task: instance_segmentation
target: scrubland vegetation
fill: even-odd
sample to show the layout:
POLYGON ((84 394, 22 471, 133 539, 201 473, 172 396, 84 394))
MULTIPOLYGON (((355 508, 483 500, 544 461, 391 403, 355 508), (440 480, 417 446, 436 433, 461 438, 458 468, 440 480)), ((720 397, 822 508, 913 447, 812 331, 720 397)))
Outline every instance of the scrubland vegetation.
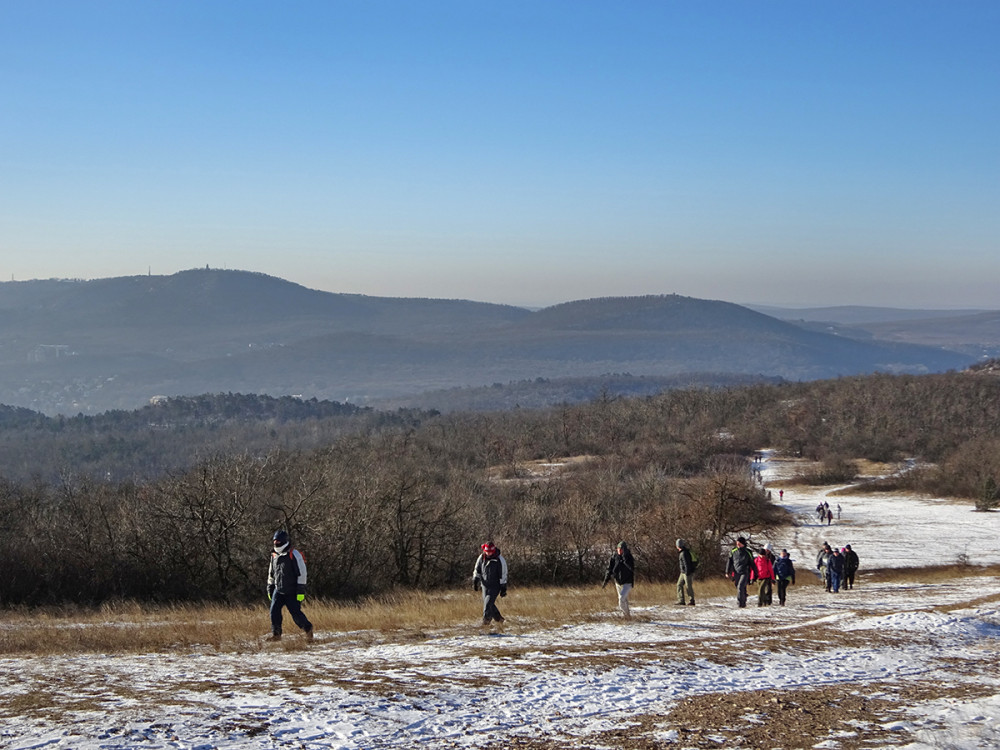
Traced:
MULTIPOLYGON (((262 597, 270 535, 276 527, 287 527, 310 563, 310 597, 349 600, 396 591, 429 591, 467 583, 479 542, 492 538, 503 550, 517 585, 599 583, 612 544, 626 538, 642 556, 644 581, 664 581, 676 577, 675 538, 687 538, 700 554, 702 571, 720 572, 723 561, 715 552, 724 540, 774 524, 781 518, 749 471, 749 457, 762 446, 821 462, 821 474, 850 479, 852 460, 860 458, 895 465, 913 457, 925 467, 891 479, 912 489, 969 498, 985 510, 995 505, 1000 467, 1000 380, 989 374, 951 373, 946 375, 857 377, 797 384, 679 390, 643 398, 602 399, 582 405, 491 413, 324 414, 254 420, 226 414, 157 429, 158 434, 179 435, 195 459, 187 466, 147 480, 106 479, 65 467, 59 480, 0 480, 0 556, 5 561, 0 596, 4 605, 74 603, 88 605, 111 601, 249 603, 262 597)), ((130 433, 95 430, 86 438, 151 449, 174 442, 131 443, 130 433)), ((6 426, 2 438, 11 445, 39 428, 6 426)))

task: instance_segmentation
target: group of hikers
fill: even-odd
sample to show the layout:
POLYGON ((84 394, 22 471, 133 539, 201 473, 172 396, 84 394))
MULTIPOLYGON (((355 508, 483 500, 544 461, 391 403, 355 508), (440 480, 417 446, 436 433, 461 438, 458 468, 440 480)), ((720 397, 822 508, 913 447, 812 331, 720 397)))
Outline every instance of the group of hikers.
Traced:
POLYGON ((740 608, 747 607, 747 588, 750 582, 759 582, 758 597, 758 606, 770 606, 773 601, 773 589, 776 582, 779 604, 783 607, 786 603, 787 586, 795 584, 795 568, 787 549, 782 549, 778 556, 774 555, 771 543, 766 543, 755 556, 748 547, 747 540, 740 536, 727 561, 726 574, 734 583, 737 589, 737 603, 740 608))
POLYGON ((817 556, 817 568, 824 583, 826 592, 837 593, 842 589, 853 589, 855 576, 859 566, 859 559, 849 543, 839 550, 825 541, 817 556))
MULTIPOLYGON (((828 525, 831 525, 834 517, 834 514, 828 502, 825 501, 818 504, 816 508, 817 517, 821 526, 824 522, 828 525)), ((838 503, 836 517, 840 521, 842 509, 838 503)))
MULTIPOLYGON (((311 641, 314 627, 300 608, 306 593, 307 573, 304 555, 293 547, 286 531, 280 530, 273 535, 273 547, 267 580, 267 585, 272 631, 268 640, 276 641, 282 638, 282 610, 286 609, 294 622, 311 641)), ((785 606, 788 586, 795 583, 796 569, 786 548, 775 554, 770 543, 765 543, 755 555, 742 535, 737 540, 727 560, 726 575, 736 585, 738 608, 747 607, 747 586, 754 581, 758 583, 758 606, 771 606, 776 587, 779 605, 785 606)), ((493 542, 483 543, 473 568, 473 589, 482 592, 483 613, 480 627, 485 633, 493 624, 502 633, 505 620, 497 607, 497 600, 506 596, 508 568, 506 560, 493 542)), ((817 557, 817 567, 827 592, 837 593, 843 588, 852 590, 860 560, 849 544, 838 550, 825 541, 817 557)), ((630 618, 629 596, 634 585, 635 567, 634 558, 627 543, 621 540, 609 560, 602 587, 613 581, 618 595, 618 608, 625 618, 630 618)), ((693 580, 698 564, 697 556, 684 539, 677 539, 675 545, 678 555, 677 606, 695 606, 693 580)))

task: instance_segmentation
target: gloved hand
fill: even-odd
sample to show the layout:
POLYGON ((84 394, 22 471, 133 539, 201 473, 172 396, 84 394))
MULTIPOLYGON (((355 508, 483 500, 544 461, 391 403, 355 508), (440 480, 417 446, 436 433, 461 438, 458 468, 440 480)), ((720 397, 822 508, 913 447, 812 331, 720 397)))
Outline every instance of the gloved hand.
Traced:
POLYGON ((479 591, 480 589, 480 583, 478 578, 473 580, 473 585, 474 591, 479 591))
POLYGON ((305 594, 297 594, 297 599, 300 603, 304 601, 305 599, 305 594))
POLYGON ((301 603, 304 601, 306 592, 304 585, 297 585, 297 601, 301 603))
POLYGON ((267 595, 268 601, 271 601, 273 597, 274 587, 270 585, 267 589, 267 595))
POLYGON ((507 593, 507 586, 505 585, 501 585, 500 590, 500 597, 505 597, 507 593))

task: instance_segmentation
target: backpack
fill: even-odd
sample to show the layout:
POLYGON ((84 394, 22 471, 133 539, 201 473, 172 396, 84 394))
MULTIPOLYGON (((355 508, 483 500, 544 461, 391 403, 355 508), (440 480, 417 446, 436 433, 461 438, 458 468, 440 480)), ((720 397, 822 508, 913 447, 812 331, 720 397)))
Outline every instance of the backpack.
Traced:
POLYGON ((693 550, 689 550, 690 557, 691 563, 691 573, 693 573, 697 570, 699 561, 697 554, 693 550))

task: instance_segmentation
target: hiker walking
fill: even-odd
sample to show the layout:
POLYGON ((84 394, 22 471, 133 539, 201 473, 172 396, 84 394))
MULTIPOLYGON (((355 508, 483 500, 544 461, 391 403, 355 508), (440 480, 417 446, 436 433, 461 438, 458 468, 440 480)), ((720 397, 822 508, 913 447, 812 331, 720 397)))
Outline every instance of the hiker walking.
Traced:
POLYGON ((691 551, 686 541, 682 539, 676 539, 676 545, 679 555, 679 576, 677 582, 677 605, 695 605, 695 598, 693 588, 693 577, 697 564, 691 551))
POLYGON ((839 591, 845 570, 844 557, 837 548, 833 548, 831 556, 828 559, 828 580, 833 593, 839 593, 839 591))
POLYGON ((844 586, 849 589, 853 589, 854 582, 856 573, 859 567, 859 559, 857 553, 853 551, 851 545, 849 544, 843 548, 844 564, 844 586))
POLYGON ((753 556, 746 546, 746 539, 741 536, 737 540, 727 562, 726 574, 734 583, 737 589, 737 601, 739 609, 746 607, 747 595, 747 585, 754 580, 755 572, 753 561, 753 556))
POLYGON ((827 523, 828 526, 832 524, 833 514, 832 510, 827 509, 826 513, 827 523))
POLYGON ((505 619, 501 614, 496 605, 497 597, 505 597, 507 592, 507 563, 500 551, 491 541, 481 545, 481 552, 476 561, 473 572, 473 582, 474 590, 482 590, 483 604, 483 617, 481 629, 488 629, 492 621, 496 621, 498 630, 502 632, 505 619))
POLYGON ((618 596, 618 607, 626 619, 630 618, 629 604, 628 599, 634 584, 634 561, 633 556, 626 542, 621 540, 617 546, 615 551, 611 556, 602 586, 603 589, 610 580, 614 580, 618 596))
POLYGON ((267 591, 270 602, 270 616, 272 631, 269 641, 279 641, 282 636, 282 609, 286 608, 293 621, 305 634, 307 640, 313 640, 313 626, 301 609, 301 605, 305 598, 307 579, 307 571, 305 559, 300 551, 291 546, 288 533, 284 530, 277 530, 273 536, 273 544, 267 581, 267 591))
POLYGON ((775 562, 773 568, 775 577, 777 581, 777 589, 780 606, 784 606, 786 602, 786 592, 789 584, 794 585, 795 579, 795 571, 793 562, 789 555, 787 549, 783 549, 775 562))
POLYGON ((771 546, 768 542, 754 559, 754 570, 756 579, 759 583, 758 598, 758 606, 771 606, 773 599, 773 587, 774 571, 773 566, 774 556, 771 550, 771 546))
POLYGON ((825 541, 817 556, 817 567, 822 581, 827 592, 831 590, 828 568, 828 563, 829 559, 832 555, 832 549, 828 543, 825 541))

